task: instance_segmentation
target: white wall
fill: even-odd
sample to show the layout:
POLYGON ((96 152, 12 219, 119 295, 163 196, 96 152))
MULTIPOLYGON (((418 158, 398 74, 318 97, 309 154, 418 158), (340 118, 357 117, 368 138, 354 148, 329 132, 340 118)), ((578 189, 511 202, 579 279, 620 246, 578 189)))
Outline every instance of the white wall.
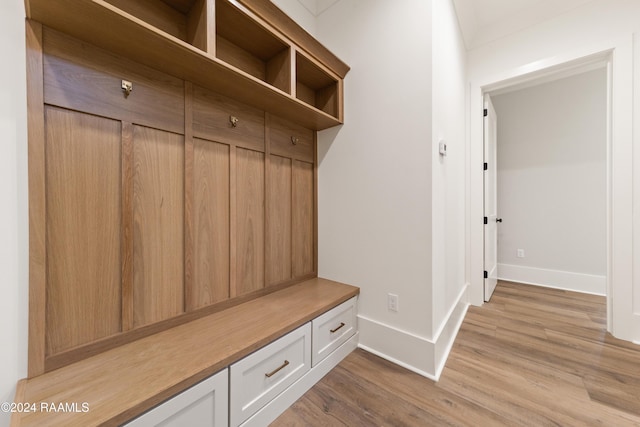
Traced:
POLYGON ((446 358, 445 351, 454 338, 457 331, 457 322, 461 321, 467 306, 465 268, 465 207, 466 147, 465 143, 466 103, 466 53, 453 2, 449 0, 434 0, 433 5, 432 108, 432 292, 433 340, 436 344, 436 371, 440 369, 446 358), (438 144, 442 139, 447 145, 447 156, 439 156, 438 144))
MULTIPOLYGON (((0 93, 0 173, 0 198, 3 202, 0 207, 0 277, 2 293, 0 300, 0 325, 2 325, 2 344, 0 352, 0 402, 13 402, 16 382, 27 375, 28 285, 28 221, 27 188, 26 112, 24 21, 24 6, 22 0, 5 0, 0 5, 0 54, 6 66, 0 67, 0 76, 3 83, 0 93)), ((9 425, 9 414, 0 412, 0 425, 9 425)))
POLYGON ((345 125, 319 133, 319 272, 321 276, 361 286, 359 313, 360 343, 362 347, 430 377, 437 377, 466 308, 464 266, 465 247, 464 184, 466 158, 465 145, 465 52, 451 0, 404 0, 391 2, 387 0, 341 0, 317 15, 316 38, 352 67, 345 81, 345 125), (396 313, 387 311, 387 293, 398 294, 400 310, 396 313), (449 151, 447 159, 438 156, 439 139, 447 140, 449 151))
POLYGON ((431 161, 432 157, 431 126, 431 2, 422 0, 341 0, 318 17, 317 38, 352 68, 345 80, 345 125, 319 133, 319 272, 321 276, 353 284, 361 288, 359 311, 360 343, 365 347, 421 371, 430 372, 433 362, 425 349, 432 332, 431 263, 431 161), (387 311, 387 293, 399 295, 399 312, 387 311))
POLYGON ((610 174, 613 190, 611 196, 611 259, 608 267, 612 299, 610 325, 613 333, 623 339, 640 341, 640 275, 632 271, 640 266, 640 251, 633 251, 633 246, 640 247, 640 216, 633 214, 633 207, 640 208, 640 180, 634 170, 640 170, 640 159, 639 140, 640 117, 637 88, 640 83, 640 56, 637 49, 638 33, 640 29, 640 2, 631 0, 595 0, 576 9, 527 29, 479 47, 468 52, 470 131, 470 152, 472 164, 470 180, 470 214, 471 228, 470 257, 471 297, 473 304, 481 304, 482 295, 481 262, 480 258, 482 226, 473 221, 481 210, 481 202, 478 198, 478 176, 481 183, 482 172, 474 166, 481 157, 481 118, 472 114, 481 111, 481 88, 511 77, 520 76, 598 52, 611 50, 613 65, 611 72, 612 87, 611 100, 613 115, 611 131, 612 144, 610 174), (632 52, 634 36, 636 41, 636 53, 632 52))
POLYGON ((493 97, 491 97, 498 117, 497 169, 498 175, 498 214, 504 221, 499 225, 498 244, 499 277, 503 279, 604 295, 606 291, 606 135, 607 76, 605 67, 493 97), (525 258, 517 257, 517 249, 524 249, 525 258))

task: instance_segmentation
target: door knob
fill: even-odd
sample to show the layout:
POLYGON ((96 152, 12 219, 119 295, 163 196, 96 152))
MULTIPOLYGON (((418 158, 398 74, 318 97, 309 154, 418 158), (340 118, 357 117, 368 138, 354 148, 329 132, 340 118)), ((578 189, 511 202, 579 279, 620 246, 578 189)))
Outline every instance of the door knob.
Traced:
POLYGON ((503 219, 502 221, 502 218, 496 218, 496 222, 501 223, 502 223, 503 219))

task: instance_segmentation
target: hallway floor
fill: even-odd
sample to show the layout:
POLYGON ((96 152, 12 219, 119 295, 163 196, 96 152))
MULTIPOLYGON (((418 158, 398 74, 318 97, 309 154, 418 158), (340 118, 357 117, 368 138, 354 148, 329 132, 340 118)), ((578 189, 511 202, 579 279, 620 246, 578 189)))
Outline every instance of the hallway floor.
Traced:
POLYGON ((425 426, 453 425, 468 426, 597 426, 640 426, 640 346, 618 340, 605 332, 606 320, 605 297, 595 296, 500 281, 491 301, 482 307, 470 307, 439 382, 434 382, 362 350, 353 352, 274 422, 272 426, 425 426))

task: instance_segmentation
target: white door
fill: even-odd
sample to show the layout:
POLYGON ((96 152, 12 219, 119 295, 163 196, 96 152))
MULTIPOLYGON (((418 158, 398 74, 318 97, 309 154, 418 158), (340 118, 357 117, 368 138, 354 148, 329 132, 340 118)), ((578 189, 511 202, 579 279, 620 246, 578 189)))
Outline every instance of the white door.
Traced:
POLYGON ((498 271, 497 262, 497 223, 503 221, 497 217, 497 157, 496 153, 497 137, 497 116, 489 95, 485 95, 484 100, 484 218, 484 300, 489 301, 494 291, 497 284, 498 271))

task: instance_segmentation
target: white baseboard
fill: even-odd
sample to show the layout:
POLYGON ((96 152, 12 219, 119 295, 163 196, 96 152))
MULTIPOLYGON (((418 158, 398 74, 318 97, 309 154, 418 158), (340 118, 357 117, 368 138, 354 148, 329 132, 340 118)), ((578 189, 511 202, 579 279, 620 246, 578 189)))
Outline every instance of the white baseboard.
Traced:
POLYGON ((434 381, 438 380, 456 336, 467 310, 468 306, 466 294, 469 285, 465 285, 433 339, 429 339, 374 320, 361 315, 357 316, 360 335, 360 342, 359 347, 376 355, 434 381))
POLYGON ((435 371, 436 381, 438 380, 443 370, 452 347, 458 332, 463 322, 469 306, 467 295, 467 291, 470 285, 467 282, 460 293, 455 304, 450 310, 438 333, 435 338, 435 371))
POLYGON ((358 347, 359 334, 357 331, 356 334, 316 365, 300 379, 267 404, 242 424, 241 427, 263 427, 268 425, 272 422, 286 410, 310 389, 345 358, 349 354, 358 347))
POLYGON ((553 270, 505 264, 498 264, 498 276, 500 280, 509 281, 558 289, 598 295, 606 295, 606 276, 592 275, 572 272, 553 270))
POLYGON ((406 363, 393 357, 362 344, 358 344, 358 348, 373 354, 395 364, 429 379, 435 381, 439 379, 434 375, 425 371, 419 369, 412 365, 406 363))

